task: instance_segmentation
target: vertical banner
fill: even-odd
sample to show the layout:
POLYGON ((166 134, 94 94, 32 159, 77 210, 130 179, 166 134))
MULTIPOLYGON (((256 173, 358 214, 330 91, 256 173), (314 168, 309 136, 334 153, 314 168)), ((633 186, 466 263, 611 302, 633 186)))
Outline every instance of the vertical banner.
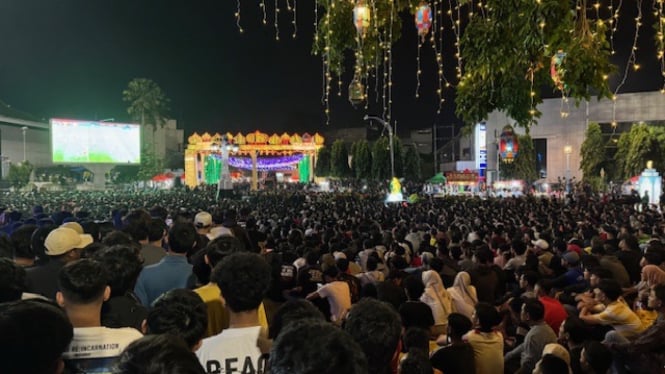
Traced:
POLYGON ((298 165, 299 177, 299 181, 302 183, 308 183, 310 179, 310 155, 304 155, 304 157, 300 160, 298 165))
POLYGON ((486 125, 484 122, 476 124, 475 132, 476 164, 476 168, 481 178, 485 177, 485 173, 487 168, 487 152, 486 129, 486 125))

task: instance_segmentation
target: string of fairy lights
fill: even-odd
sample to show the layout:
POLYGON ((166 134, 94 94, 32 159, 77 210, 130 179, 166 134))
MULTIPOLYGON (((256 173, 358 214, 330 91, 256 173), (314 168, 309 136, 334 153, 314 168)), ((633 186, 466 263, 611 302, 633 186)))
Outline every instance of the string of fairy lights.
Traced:
MULTIPOLYGON (((320 47, 322 70, 322 91, 321 100, 328 123, 331 117, 331 94, 335 77, 337 96, 342 96, 343 86, 342 67, 338 57, 332 58, 330 47, 335 37, 331 14, 336 6, 350 6, 353 10, 353 22, 358 32, 353 53, 355 64, 348 92, 350 101, 357 107, 361 102, 368 111, 371 97, 380 105, 383 118, 390 124, 392 115, 393 95, 393 45, 396 40, 394 26, 401 10, 396 8, 396 0, 313 0, 314 45, 320 47), (358 21, 356 11, 361 6, 367 10, 362 20, 358 21), (373 35, 372 43, 366 43, 365 34, 373 35), (327 32, 320 33, 322 25, 327 32), (363 29, 358 28, 359 22, 363 29)), ((465 26, 475 17, 488 18, 491 10, 483 0, 446 0, 428 0, 423 0, 410 8, 417 29, 416 78, 415 99, 422 98, 424 74, 422 60, 422 48, 431 48, 434 56, 437 82, 434 89, 438 98, 437 114, 441 112, 445 101, 445 90, 454 88, 461 83, 464 76, 464 63, 461 50, 461 39, 465 26), (445 39, 453 40, 451 59, 444 61, 445 39), (447 63, 454 67, 455 80, 445 75, 447 63)), ((645 1, 650 1, 654 23, 656 53, 662 81, 661 92, 665 95, 665 0, 635 0, 629 3, 634 4, 637 15, 629 22, 634 28, 631 47, 619 78, 611 90, 613 103, 612 116, 612 126, 617 127, 616 105, 619 95, 631 73, 639 70, 641 66, 638 57, 638 43, 643 22, 643 6, 645 1)), ((593 22, 591 28, 593 32, 606 29, 610 55, 617 56, 617 35, 626 35, 627 31, 619 29, 620 19, 622 28, 627 26, 624 0, 575 0, 575 10, 577 16, 586 18, 581 22, 593 22), (586 19, 587 10, 591 19, 586 19)), ((298 37, 298 0, 274 0, 273 9, 274 18, 272 23, 276 41, 280 41, 280 13, 283 7, 289 12, 293 38, 298 37)), ((530 83, 530 113, 535 116, 536 112, 534 70, 540 68, 532 63, 525 75, 530 83)), ((245 32, 241 22, 241 3, 248 3, 236 0, 235 22, 240 33, 245 32)), ((261 11, 263 25, 268 25, 268 0, 261 0, 257 3, 261 11)), ((562 95, 561 116, 567 118, 568 97, 565 87, 559 89, 562 95)), ((552 51, 553 55, 560 54, 559 58, 565 59, 565 51, 552 51)), ((545 21, 540 19, 541 34, 545 28, 545 21)), ((542 0, 535 0, 540 7, 542 0)), ((639 59, 649 58, 640 54, 639 59)))

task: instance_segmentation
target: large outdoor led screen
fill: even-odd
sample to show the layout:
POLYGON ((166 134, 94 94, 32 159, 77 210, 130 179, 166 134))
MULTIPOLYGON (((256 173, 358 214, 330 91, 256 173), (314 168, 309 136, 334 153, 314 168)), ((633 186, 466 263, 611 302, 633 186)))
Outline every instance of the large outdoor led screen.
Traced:
POLYGON ((60 119, 51 119, 51 128, 52 162, 57 163, 95 163, 140 164, 140 152, 141 142, 139 125, 117 123, 60 119))

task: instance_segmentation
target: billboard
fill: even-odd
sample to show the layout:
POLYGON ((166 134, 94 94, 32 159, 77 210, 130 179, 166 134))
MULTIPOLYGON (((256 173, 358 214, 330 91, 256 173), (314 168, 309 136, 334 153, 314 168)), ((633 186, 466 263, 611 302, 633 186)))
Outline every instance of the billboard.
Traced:
POLYGON ((63 119, 51 119, 51 150, 53 163, 93 163, 116 164, 140 164, 141 134, 140 125, 132 124, 63 119))

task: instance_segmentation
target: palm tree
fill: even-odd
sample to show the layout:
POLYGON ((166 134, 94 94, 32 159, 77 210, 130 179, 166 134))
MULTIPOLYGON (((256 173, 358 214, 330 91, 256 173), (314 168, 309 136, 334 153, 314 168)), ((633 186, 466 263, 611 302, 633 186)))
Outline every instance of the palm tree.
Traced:
POLYGON ((151 125, 153 133, 153 147, 154 145, 154 135, 158 126, 163 127, 165 123, 170 101, 160 87, 154 81, 144 78, 136 78, 129 82, 128 87, 123 92, 123 101, 130 103, 127 111, 135 121, 139 121, 144 130, 146 125, 151 125))

